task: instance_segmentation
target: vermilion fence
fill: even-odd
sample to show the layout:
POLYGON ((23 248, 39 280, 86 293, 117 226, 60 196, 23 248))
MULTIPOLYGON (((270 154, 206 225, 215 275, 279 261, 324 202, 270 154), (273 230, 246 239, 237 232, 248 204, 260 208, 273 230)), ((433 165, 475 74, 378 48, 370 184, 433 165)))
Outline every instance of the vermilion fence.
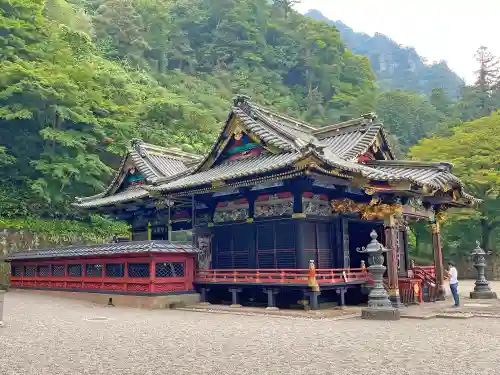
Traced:
MULTIPOLYGON (((311 270, 307 269, 212 269, 210 270, 200 270, 197 275, 196 280, 200 282, 220 283, 268 283, 277 284, 281 283, 286 284, 308 284, 311 270)), ((369 275, 366 270, 360 268, 356 269, 315 269, 316 280, 319 285, 324 284, 346 283, 353 282, 360 284, 369 281, 369 275)))
POLYGON ((178 256, 160 256, 153 259, 149 257, 123 258, 107 258, 60 260, 28 261, 12 262, 10 286, 14 288, 27 288, 78 291, 84 291, 126 293, 166 293, 193 290, 194 266, 194 259, 183 259, 178 256))

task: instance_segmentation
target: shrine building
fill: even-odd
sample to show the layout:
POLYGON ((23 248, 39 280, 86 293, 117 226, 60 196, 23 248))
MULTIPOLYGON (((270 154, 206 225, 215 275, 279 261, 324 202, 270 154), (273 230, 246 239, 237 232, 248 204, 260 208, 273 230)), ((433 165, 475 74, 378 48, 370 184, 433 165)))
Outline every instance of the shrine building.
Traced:
POLYGON ((319 302, 334 301, 340 304, 362 302, 364 289, 369 283, 366 256, 356 250, 370 242, 370 231, 376 230, 379 241, 392 250, 387 257, 386 286, 394 304, 413 302, 420 288, 436 287, 436 298, 443 298, 444 269, 438 226, 446 210, 453 207, 470 207, 480 202, 464 191, 462 183, 452 172, 452 164, 396 160, 382 125, 372 113, 341 123, 320 127, 269 110, 252 102, 247 97, 237 96, 217 139, 207 155, 197 155, 133 140, 109 186, 95 195, 76 199, 74 206, 81 210, 96 212, 126 221, 130 226, 130 237, 127 242, 93 246, 76 252, 74 247, 13 254, 9 259, 12 264, 12 286, 16 288, 87 293, 89 289, 107 296, 115 294, 132 296, 142 294, 149 297, 198 293, 205 302, 230 301, 234 306, 261 303, 270 307, 291 306, 305 297, 314 309, 319 302), (407 223, 412 220, 426 220, 432 234, 434 253, 434 267, 412 266, 408 251, 407 223), (119 285, 112 280, 114 271, 119 272, 119 285))

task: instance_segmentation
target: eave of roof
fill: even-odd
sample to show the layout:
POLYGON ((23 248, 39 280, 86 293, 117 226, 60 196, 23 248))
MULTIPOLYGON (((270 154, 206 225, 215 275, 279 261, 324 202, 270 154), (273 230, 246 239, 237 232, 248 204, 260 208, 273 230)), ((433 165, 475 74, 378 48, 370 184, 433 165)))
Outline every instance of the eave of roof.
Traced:
POLYGON ((378 171, 393 175, 395 180, 406 180, 421 185, 427 185, 436 189, 447 190, 454 186, 462 186, 461 180, 451 173, 451 169, 448 164, 440 163, 429 163, 405 161, 367 161, 366 165, 378 171))
POLYGON ((298 152, 288 152, 290 153, 270 154, 264 154, 251 158, 240 160, 236 160, 228 161, 207 170, 192 174, 186 176, 168 183, 154 186, 147 186, 146 189, 153 191, 169 191, 211 183, 228 179, 239 178, 267 172, 286 167, 291 165, 303 156, 298 152))
POLYGON ((4 259, 8 261, 46 258, 67 258, 78 257, 101 256, 108 256, 126 254, 153 253, 196 253, 200 251, 190 243, 163 241, 137 241, 135 242, 124 242, 103 244, 99 245, 79 246, 73 246, 61 248, 52 248, 12 253, 4 259))
POLYGON ((143 184, 142 186, 131 188, 110 196, 100 197, 90 200, 74 203, 72 205, 79 208, 91 208, 100 207, 108 205, 128 202, 147 197, 149 196, 149 192, 142 188, 143 184))

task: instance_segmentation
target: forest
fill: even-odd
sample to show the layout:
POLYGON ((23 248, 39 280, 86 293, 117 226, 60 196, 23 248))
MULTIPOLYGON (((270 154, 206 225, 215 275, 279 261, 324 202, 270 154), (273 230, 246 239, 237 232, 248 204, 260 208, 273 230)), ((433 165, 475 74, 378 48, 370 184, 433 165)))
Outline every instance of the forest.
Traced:
MULTIPOLYGON (((288 0, 0 0, 0 184, 0 227, 50 233, 55 239, 77 233, 86 241, 100 241, 124 229, 123 225, 98 216, 83 216, 70 207, 74 197, 94 194, 105 187, 129 139, 138 138, 160 145, 180 147, 187 151, 202 152, 207 150, 226 115, 233 94, 244 93, 259 103, 317 125, 329 124, 372 111, 376 111, 390 134, 390 140, 400 158, 451 161, 470 192, 487 202, 476 210, 452 213, 444 225, 443 246, 447 255, 469 252, 478 238, 489 251, 499 250, 500 230, 500 162, 494 153, 500 142, 500 89, 497 59, 483 46, 477 52, 477 83, 460 87, 458 97, 450 95, 446 82, 424 92, 402 91, 396 86, 378 84, 369 59, 348 50, 337 27, 299 14, 292 9, 288 0)), ((412 227, 413 256, 428 258, 431 252, 422 223, 412 227)))

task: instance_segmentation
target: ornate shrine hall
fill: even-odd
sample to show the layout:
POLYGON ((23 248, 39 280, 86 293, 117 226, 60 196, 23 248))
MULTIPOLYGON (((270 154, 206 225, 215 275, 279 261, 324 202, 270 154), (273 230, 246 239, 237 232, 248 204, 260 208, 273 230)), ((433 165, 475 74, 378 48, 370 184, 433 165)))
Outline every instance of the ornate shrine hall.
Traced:
POLYGON ((463 191, 463 185, 453 173, 450 163, 396 160, 382 125, 373 112, 342 123, 318 127, 265 108, 240 95, 236 97, 218 137, 210 151, 202 156, 133 139, 108 187, 93 196, 75 199, 74 208, 104 214, 127 222, 130 227, 130 245, 137 241, 191 241, 196 250, 197 271, 193 284, 203 300, 230 300, 233 305, 264 299, 269 306, 292 304, 307 297, 311 306, 316 307, 318 301, 328 301, 362 303, 370 286, 370 275, 366 272, 367 256, 357 251, 368 244, 372 229, 389 251, 386 256, 386 287, 394 305, 421 301, 422 291, 435 288, 435 298, 444 298, 444 271, 439 231, 447 209, 469 207, 481 202, 463 191), (409 255, 407 228, 410 220, 426 220, 431 231, 434 251, 434 269, 412 267, 409 255))

